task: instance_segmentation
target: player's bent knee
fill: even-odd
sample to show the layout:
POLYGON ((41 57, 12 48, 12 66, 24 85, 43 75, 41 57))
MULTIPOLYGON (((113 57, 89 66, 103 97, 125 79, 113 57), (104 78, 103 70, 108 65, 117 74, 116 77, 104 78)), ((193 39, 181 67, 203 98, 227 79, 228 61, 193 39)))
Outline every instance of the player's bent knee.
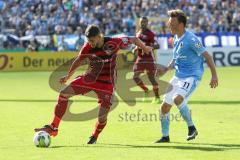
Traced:
POLYGON ((171 107, 171 105, 166 103, 162 103, 161 108, 161 113, 164 114, 168 113, 170 111, 171 107))
POLYGON ((70 98, 71 96, 71 95, 63 91, 60 91, 60 95, 61 97, 70 98))
POLYGON ((136 83, 140 83, 141 81, 142 80, 138 77, 140 76, 134 76, 133 79, 136 83))
POLYGON ((174 97, 174 102, 178 107, 181 103, 182 105, 182 103, 184 99, 181 95, 176 95, 178 96, 174 97))
POLYGON ((75 95, 76 95, 76 94, 72 88, 71 87, 68 87, 64 88, 64 89, 60 91, 60 95, 65 96, 63 97, 69 98, 75 95))
POLYGON ((153 86, 158 86, 158 84, 156 80, 155 79, 153 79, 151 80, 150 81, 153 86))
POLYGON ((148 73, 148 77, 150 81, 153 86, 158 86, 158 84, 154 76, 154 74, 150 73, 148 73))
POLYGON ((133 78, 135 81, 141 79, 137 76, 134 76, 133 78))

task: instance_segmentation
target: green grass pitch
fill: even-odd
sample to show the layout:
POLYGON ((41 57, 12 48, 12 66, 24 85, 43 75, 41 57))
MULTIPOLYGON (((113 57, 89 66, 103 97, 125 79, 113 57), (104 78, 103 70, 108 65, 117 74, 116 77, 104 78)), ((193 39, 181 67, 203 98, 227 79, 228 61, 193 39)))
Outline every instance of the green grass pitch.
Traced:
MULTIPOLYGON (((7 160, 60 159, 58 160, 77 159, 105 159, 138 159, 155 159, 182 160, 189 159, 200 160, 204 159, 213 160, 237 160, 240 155, 240 140, 239 136, 240 128, 239 122, 240 114, 240 67, 228 67, 224 68, 217 68, 219 79, 219 87, 213 91, 208 85, 210 78, 210 73, 207 68, 199 87, 190 99, 190 106, 194 121, 199 131, 199 135, 194 141, 186 142, 187 128, 184 122, 180 119, 172 119, 170 127, 171 144, 154 144, 153 142, 161 137, 159 120, 142 119, 144 115, 158 114, 159 105, 155 105, 149 103, 137 102, 136 106, 130 108, 125 102, 120 102, 116 109, 109 114, 108 125, 100 136, 96 145, 85 145, 95 125, 95 120, 75 122, 63 121, 60 126, 59 134, 56 138, 52 138, 52 142, 50 148, 38 148, 34 146, 32 141, 34 133, 33 128, 41 126, 51 121, 55 104, 57 99, 58 93, 49 88, 48 81, 50 72, 9 72, 0 74, 0 124, 1 128, 0 133, 0 160, 7 160), (123 119, 126 113, 129 115, 133 114, 137 115, 139 111, 141 113, 139 121, 135 119, 123 119)), ((74 102, 70 109, 74 113, 80 113, 96 107, 97 103, 93 101, 88 101, 83 97, 76 97, 74 102)), ((171 112, 173 116, 178 116, 178 110, 174 106, 171 112)), ((172 72, 160 78, 166 81, 170 79, 172 72)))

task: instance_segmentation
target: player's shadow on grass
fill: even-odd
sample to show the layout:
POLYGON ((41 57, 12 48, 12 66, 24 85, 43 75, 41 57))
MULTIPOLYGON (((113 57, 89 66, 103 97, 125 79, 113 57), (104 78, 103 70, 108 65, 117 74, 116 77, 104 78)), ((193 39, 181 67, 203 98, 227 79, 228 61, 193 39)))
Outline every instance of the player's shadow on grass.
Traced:
POLYGON ((240 150, 240 145, 228 144, 230 145, 224 144, 211 144, 187 143, 176 143, 172 142, 174 143, 164 144, 146 145, 135 145, 117 144, 107 144, 109 145, 119 147, 119 146, 123 147, 132 148, 153 148, 170 149, 174 149, 187 150, 191 150, 208 151, 223 151, 227 150, 238 149, 240 150), (209 146, 195 146, 197 145, 211 145, 209 146), (180 144, 185 144, 183 145, 179 145, 180 144), (178 145, 174 145, 174 144, 178 144, 178 145))
POLYGON ((240 104, 240 101, 213 101, 215 100, 209 101, 203 101, 193 100, 191 101, 190 99, 189 104, 222 104, 226 105, 235 104, 240 104))
POLYGON ((55 146, 49 147, 53 149, 62 148, 69 148, 67 147, 73 148, 84 147, 103 148, 143 148, 149 148, 158 149, 156 148, 163 149, 170 149, 189 150, 194 150, 211 152, 212 151, 220 151, 233 150, 237 149, 240 150, 240 145, 234 144, 217 144, 199 143, 186 143, 176 142, 172 142, 167 144, 162 144, 144 145, 137 145, 119 144, 113 144, 99 143, 96 145, 91 145, 73 146, 55 146), (197 145, 202 145, 200 146, 195 146, 197 145), (177 145, 174 145, 175 144, 177 145))
POLYGON ((205 145, 219 147, 232 148, 236 149, 240 149, 240 144, 220 144, 206 143, 187 143, 177 142, 173 142, 171 143, 178 144, 184 144, 199 145, 205 145))

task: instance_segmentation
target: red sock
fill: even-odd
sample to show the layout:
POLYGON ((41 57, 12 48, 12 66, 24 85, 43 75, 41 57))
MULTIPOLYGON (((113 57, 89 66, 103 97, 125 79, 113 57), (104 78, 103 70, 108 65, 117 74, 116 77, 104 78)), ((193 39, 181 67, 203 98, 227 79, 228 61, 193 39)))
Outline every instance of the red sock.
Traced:
POLYGON ((159 90, 158 85, 156 88, 154 85, 153 90, 156 98, 159 98, 159 90))
POLYGON ((93 135, 96 139, 98 136, 104 128, 106 126, 107 122, 107 121, 103 123, 101 123, 97 122, 95 128, 95 129, 92 135, 92 137, 93 135))
POLYGON ((146 87, 142 81, 137 84, 137 85, 142 88, 145 92, 148 91, 148 88, 146 87))
POLYGON ((55 110, 54 114, 55 114, 54 118, 51 124, 52 126, 58 128, 59 125, 62 118, 66 111, 68 104, 68 99, 66 97, 60 96, 59 97, 58 102, 56 106, 55 105, 55 110))
POLYGON ((59 125, 61 121, 61 119, 56 116, 54 116, 54 118, 51 124, 54 128, 58 128, 59 125))

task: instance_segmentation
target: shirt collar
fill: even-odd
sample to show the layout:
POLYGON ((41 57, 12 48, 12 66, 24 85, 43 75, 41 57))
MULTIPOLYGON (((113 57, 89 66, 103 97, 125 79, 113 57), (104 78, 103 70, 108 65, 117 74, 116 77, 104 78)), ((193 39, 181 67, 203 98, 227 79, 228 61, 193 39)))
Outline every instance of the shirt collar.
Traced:
POLYGON ((187 33, 187 31, 185 31, 183 35, 179 38, 178 38, 177 34, 176 36, 178 41, 180 41, 184 38, 187 33))

